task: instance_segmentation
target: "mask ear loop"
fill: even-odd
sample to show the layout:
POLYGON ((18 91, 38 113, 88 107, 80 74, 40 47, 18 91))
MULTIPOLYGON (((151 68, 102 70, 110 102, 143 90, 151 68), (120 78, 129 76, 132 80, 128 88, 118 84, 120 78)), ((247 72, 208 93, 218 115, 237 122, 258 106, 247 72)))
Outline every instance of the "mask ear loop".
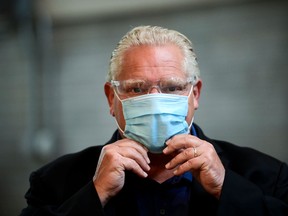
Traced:
POLYGON ((113 87, 114 95, 116 95, 117 99, 122 103, 122 101, 118 95, 114 88, 113 87))
POLYGON ((189 98, 193 90, 194 87, 193 83, 191 87, 191 88, 187 97, 189 98))
MULTIPOLYGON (((120 129, 120 131, 124 136, 124 132, 121 128, 115 116, 114 118, 115 122, 118 128, 119 131, 120 129)), ((118 95, 114 88, 113 87, 114 95, 116 95, 117 99, 121 102, 122 105, 122 101, 118 95)))
POLYGON ((191 128, 194 121, 194 115, 191 120, 191 122, 189 126, 188 127, 188 135, 190 132, 191 128))
MULTIPOLYGON (((194 116, 193 116, 190 123, 188 127, 188 135, 190 132, 191 128, 194 121, 194 116)), ((192 91, 193 91, 194 85, 192 84, 190 91, 187 97, 188 100, 190 96, 192 91)), ((188 104, 188 101, 187 102, 188 104)))
POLYGON ((119 131, 120 129, 120 131, 124 136, 124 132, 119 125, 117 120, 118 119, 114 118, 116 124, 118 128, 119 131))

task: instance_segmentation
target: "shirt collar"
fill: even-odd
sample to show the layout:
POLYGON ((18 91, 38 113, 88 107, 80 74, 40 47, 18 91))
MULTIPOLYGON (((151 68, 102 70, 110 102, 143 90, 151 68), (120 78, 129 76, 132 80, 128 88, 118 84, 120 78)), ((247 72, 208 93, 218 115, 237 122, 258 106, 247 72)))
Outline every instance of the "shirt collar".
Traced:
POLYGON ((192 125, 190 133, 191 131, 191 135, 193 135, 197 137, 197 133, 195 128, 193 123, 192 125))

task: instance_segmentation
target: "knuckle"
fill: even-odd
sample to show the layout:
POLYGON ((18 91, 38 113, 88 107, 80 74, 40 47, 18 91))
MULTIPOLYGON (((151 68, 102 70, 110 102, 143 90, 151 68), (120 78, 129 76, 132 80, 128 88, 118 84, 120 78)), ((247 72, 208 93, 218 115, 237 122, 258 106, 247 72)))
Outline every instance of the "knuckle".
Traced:
POLYGON ((183 140, 185 144, 186 149, 187 148, 190 147, 191 139, 191 137, 189 136, 184 136, 184 140, 183 140))
POLYGON ((187 165, 191 168, 193 166, 193 162, 192 159, 187 161, 187 165))
POLYGON ((209 152, 210 156, 212 154, 214 154, 215 150, 214 146, 210 143, 206 142, 205 143, 207 146, 207 150, 206 150, 208 154, 209 152))
POLYGON ((190 158, 191 156, 191 149, 189 148, 190 149, 185 149, 183 152, 184 157, 186 158, 190 158))
POLYGON ((102 148, 103 153, 104 152, 107 152, 112 151, 110 150, 115 148, 114 145, 110 144, 106 145, 102 148))
POLYGON ((209 149, 208 147, 209 152, 211 155, 215 153, 215 150, 213 145, 209 143, 209 149))
POLYGON ((105 157, 110 159, 112 160, 116 159, 115 160, 118 158, 115 150, 114 146, 110 145, 107 145, 102 148, 102 153, 104 157, 105 155, 105 157))

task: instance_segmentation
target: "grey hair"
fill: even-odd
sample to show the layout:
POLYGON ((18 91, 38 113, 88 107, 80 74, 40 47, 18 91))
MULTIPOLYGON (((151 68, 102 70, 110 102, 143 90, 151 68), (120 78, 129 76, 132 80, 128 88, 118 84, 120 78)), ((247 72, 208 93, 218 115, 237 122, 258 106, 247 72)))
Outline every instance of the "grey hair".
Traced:
POLYGON ((123 56, 128 49, 132 47, 138 46, 145 45, 159 46, 169 44, 173 44, 177 46, 182 50, 184 57, 183 68, 188 77, 196 82, 200 77, 200 71, 198 65, 196 54, 194 52, 192 42, 184 35, 176 31, 156 26, 139 26, 134 28, 123 36, 114 50, 111 57, 109 71, 106 80, 109 82, 115 78, 121 70, 123 56))

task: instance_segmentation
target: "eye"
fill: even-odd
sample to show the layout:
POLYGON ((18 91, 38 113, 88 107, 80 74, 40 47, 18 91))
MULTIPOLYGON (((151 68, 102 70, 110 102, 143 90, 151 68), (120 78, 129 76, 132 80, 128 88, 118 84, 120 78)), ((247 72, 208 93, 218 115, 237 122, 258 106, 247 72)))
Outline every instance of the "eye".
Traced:
POLYGON ((161 87, 161 92, 169 94, 184 94, 187 89, 187 83, 186 81, 174 78, 172 81, 172 79, 168 80, 164 80, 160 83, 161 87))
POLYGON ((184 87, 183 89, 183 86, 178 85, 176 86, 175 84, 174 86, 170 86, 166 88, 167 93, 168 92, 172 92, 170 93, 177 91, 183 91, 184 87))
POLYGON ((178 90, 179 90, 179 87, 177 86, 168 86, 167 88, 166 86, 166 91, 171 92, 178 90))
POLYGON ((135 87, 131 89, 131 92, 136 93, 141 93, 142 91, 143 90, 139 87, 135 87))
POLYGON ((129 81, 131 82, 126 82, 124 86, 123 84, 123 88, 126 94, 134 95, 138 95, 143 93, 144 91, 145 93, 145 85, 143 81, 129 81))

